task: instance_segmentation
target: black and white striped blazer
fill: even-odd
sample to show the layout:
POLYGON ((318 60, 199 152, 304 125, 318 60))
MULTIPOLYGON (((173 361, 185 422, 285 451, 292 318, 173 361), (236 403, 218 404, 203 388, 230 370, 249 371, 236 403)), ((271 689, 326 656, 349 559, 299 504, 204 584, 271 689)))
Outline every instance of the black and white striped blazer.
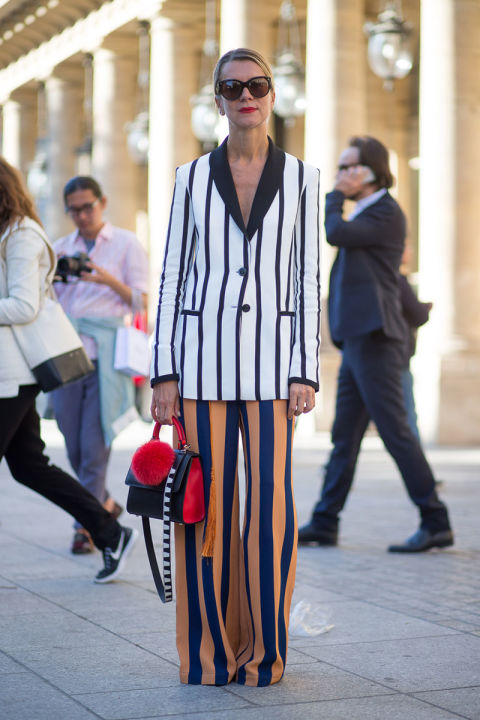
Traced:
POLYGON ((151 384, 178 378, 182 397, 202 400, 263 400, 288 398, 288 384, 295 381, 319 388, 320 298, 320 247, 319 170, 278 149, 269 138, 268 156, 252 206, 248 227, 244 225, 227 157, 226 141, 214 151, 178 168, 170 217, 160 288, 152 358, 151 384))

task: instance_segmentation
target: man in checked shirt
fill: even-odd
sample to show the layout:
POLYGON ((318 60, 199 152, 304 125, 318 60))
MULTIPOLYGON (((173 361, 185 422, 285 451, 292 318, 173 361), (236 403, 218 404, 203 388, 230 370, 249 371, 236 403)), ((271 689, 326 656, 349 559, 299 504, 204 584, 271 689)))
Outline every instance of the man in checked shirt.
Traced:
MULTIPOLYGON (((57 241, 54 245, 57 255, 71 258, 83 253, 73 264, 81 267, 63 275, 63 282, 56 282, 55 289, 59 300, 79 332, 87 352, 95 367, 95 372, 52 393, 53 408, 60 429, 64 436, 69 460, 79 480, 116 518, 124 509, 109 495, 106 485, 106 472, 113 439, 135 416, 133 385, 129 377, 114 370, 112 362, 116 330, 123 325, 126 316, 146 309, 148 281, 147 255, 136 237, 131 231, 116 227, 102 219, 107 201, 97 181, 90 177, 78 176, 68 181, 64 189, 65 210, 76 226, 75 231, 57 241)), ((77 555, 93 551, 93 545, 87 532, 76 524, 71 551, 77 555)))

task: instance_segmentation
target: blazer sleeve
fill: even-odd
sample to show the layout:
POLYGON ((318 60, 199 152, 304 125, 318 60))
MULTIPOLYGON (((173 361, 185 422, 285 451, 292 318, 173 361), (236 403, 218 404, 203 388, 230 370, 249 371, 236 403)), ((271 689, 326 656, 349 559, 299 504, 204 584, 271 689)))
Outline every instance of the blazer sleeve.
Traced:
POLYGON ((296 309, 294 342, 292 348, 288 384, 296 382, 312 386, 318 392, 319 386, 320 309, 320 203, 319 172, 316 168, 305 166, 307 178, 301 195, 295 227, 295 263, 296 309))
POLYGON ((177 170, 165 250, 159 293, 159 297, 152 352, 151 373, 151 386, 170 380, 179 380, 179 375, 175 352, 175 336, 183 301, 194 232, 194 220, 186 176, 186 165, 177 170))
POLYGON ((345 197, 341 191, 335 190, 326 195, 325 208, 325 226, 327 242, 331 245, 338 247, 351 248, 359 248, 383 244, 391 233, 392 223, 395 218, 394 204, 379 202, 373 204, 350 221, 344 220, 342 216, 343 204, 345 197))
POLYGON ((20 227, 11 234, 6 242, 6 253, 7 287, 8 297, 0 299, 0 325, 25 324, 31 322, 36 316, 40 308, 41 280, 41 274, 40 262, 45 249, 45 243, 41 236, 32 228, 20 227))

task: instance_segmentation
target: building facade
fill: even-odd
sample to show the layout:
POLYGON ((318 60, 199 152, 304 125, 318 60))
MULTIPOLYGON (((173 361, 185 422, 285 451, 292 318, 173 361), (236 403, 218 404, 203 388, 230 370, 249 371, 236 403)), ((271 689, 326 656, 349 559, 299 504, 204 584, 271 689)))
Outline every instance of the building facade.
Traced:
MULTIPOLYGON (((323 192, 332 187, 338 154, 351 135, 368 133, 381 139, 389 148, 397 183, 394 191, 407 216, 416 281, 421 299, 435 303, 429 323, 421 330, 414 365, 420 426, 425 439, 452 444, 472 444, 480 442, 480 205, 477 200, 474 173, 480 161, 480 0, 402 0, 403 15, 413 28, 414 65, 411 72, 388 92, 368 66, 365 21, 374 21, 383 3, 378 0, 295 0, 300 46, 306 73, 306 112, 293 123, 272 119, 271 134, 284 149, 321 168, 323 192)), ((54 239, 72 229, 62 204, 62 185, 75 173, 89 173, 100 181, 108 198, 108 217, 113 223, 136 230, 150 255, 151 307, 154 308, 176 166, 206 150, 191 132, 191 98, 202 84, 205 42, 213 28, 220 52, 239 46, 255 47, 273 61, 278 47, 280 0, 62 0, 0 0, 0 152, 26 175, 49 235, 54 239), (145 163, 133 157, 126 144, 135 118, 148 112, 148 157, 145 163)), ((329 341, 324 316, 322 356, 322 389, 316 415, 316 427, 327 429, 332 421, 338 354, 329 341)), ((323 285, 325 293, 333 251, 323 244, 323 285)))

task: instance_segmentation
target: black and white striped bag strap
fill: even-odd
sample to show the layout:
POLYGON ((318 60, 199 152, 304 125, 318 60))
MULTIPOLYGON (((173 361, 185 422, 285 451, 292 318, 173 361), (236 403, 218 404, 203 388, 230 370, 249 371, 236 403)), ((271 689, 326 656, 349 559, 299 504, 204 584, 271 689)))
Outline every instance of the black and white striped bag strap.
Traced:
POLYGON ((172 601, 173 594, 172 589, 171 556, 171 521, 170 514, 172 489, 175 477, 176 467, 176 461, 166 480, 163 503, 163 581, 159 570, 154 548, 151 531, 150 520, 148 516, 142 516, 142 522, 146 548, 151 569, 157 591, 160 598, 164 603, 172 601))

